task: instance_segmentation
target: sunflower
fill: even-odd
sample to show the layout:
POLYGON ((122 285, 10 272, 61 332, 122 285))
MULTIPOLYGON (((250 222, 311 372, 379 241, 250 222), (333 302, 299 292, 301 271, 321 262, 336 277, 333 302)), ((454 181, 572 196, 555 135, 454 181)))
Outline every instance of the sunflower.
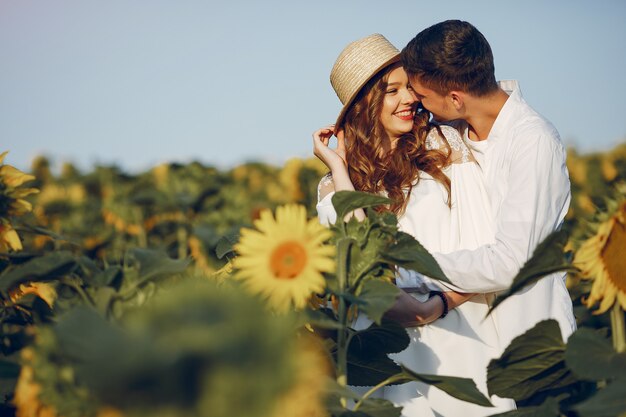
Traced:
POLYGON ((321 272, 333 272, 335 265, 333 258, 335 247, 324 244, 333 234, 315 219, 307 221, 305 207, 301 205, 287 205, 276 208, 276 219, 269 210, 261 211, 259 219, 254 222, 256 229, 242 229, 240 241, 234 247, 239 255, 233 262, 236 270, 235 278, 242 280, 248 289, 267 298, 270 306, 279 311, 286 311, 292 304, 297 310, 305 307, 311 294, 322 292, 325 286, 325 280, 321 272))
POLYGON ((26 174, 13 166, 4 164, 4 160, 8 152, 0 153, 0 218, 6 218, 10 216, 21 216, 27 212, 31 211, 32 207, 30 203, 22 199, 26 196, 38 192, 36 188, 21 188, 24 183, 35 179, 33 175, 26 174))
POLYGON ((52 308, 55 300, 57 299, 57 293, 55 288, 50 284, 42 282, 31 282, 22 284, 10 291, 10 297, 13 302, 17 302, 21 298, 29 294, 34 294, 46 302, 50 308, 52 308))
POLYGON ((626 309, 626 257, 624 256, 626 248, 626 201, 623 201, 614 213, 606 220, 600 224, 595 235, 585 241, 575 254, 574 263, 581 271, 583 278, 594 280, 589 296, 585 301, 586 307, 592 307, 596 302, 600 302, 600 306, 593 314, 601 314, 607 311, 617 301, 623 309, 626 309))
POLYGON ((0 218, 0 252, 6 252, 10 249, 14 251, 18 251, 22 249, 22 245, 19 236, 10 223, 4 219, 0 218))

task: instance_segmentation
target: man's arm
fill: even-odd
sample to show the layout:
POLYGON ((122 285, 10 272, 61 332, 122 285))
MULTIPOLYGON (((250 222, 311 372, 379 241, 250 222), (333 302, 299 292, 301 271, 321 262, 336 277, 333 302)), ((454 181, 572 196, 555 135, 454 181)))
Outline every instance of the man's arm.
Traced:
POLYGON ((444 272, 453 284, 452 289, 463 292, 490 292, 503 290, 509 288, 515 276, 540 242, 559 227, 568 209, 571 195, 570 186, 565 160, 566 156, 564 148, 556 138, 540 135, 523 135, 512 145, 516 147, 513 153, 509 172, 502 172, 509 177, 507 191, 495 220, 496 226, 495 243, 482 246, 474 250, 463 250, 445 254, 433 254, 444 272))

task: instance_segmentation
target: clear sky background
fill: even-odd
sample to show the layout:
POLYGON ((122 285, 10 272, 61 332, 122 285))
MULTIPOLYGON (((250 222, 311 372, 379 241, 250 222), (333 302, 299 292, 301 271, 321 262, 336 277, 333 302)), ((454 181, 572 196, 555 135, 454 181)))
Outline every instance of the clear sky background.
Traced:
POLYGON ((503 1, 343 0, 298 1, 62 0, 0 0, 0 150, 11 150, 5 162, 27 169, 35 155, 46 155, 57 165, 67 160, 86 170, 95 164, 115 164, 134 173, 164 161, 188 162, 194 160, 224 168, 252 160, 279 164, 291 157, 306 157, 312 154, 311 131, 334 120, 341 106, 329 83, 329 72, 339 52, 349 42, 378 31, 401 48, 422 29, 447 18, 471 21, 490 40, 495 58, 497 79, 519 79, 525 99, 556 126, 565 142, 584 152, 609 149, 626 139, 626 0, 503 1))

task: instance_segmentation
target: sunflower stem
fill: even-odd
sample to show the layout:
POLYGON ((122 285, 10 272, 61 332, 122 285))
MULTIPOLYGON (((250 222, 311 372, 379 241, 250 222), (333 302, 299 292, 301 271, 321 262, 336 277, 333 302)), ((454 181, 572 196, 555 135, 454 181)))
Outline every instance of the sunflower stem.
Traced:
POLYGON ((619 302, 615 302, 611 311, 610 315, 612 331, 613 346, 618 353, 626 352, 626 330, 624 317, 624 313, 619 302))
POLYGON ((370 397, 376 390, 394 382, 401 380, 406 377, 403 373, 399 373, 391 376, 374 386, 364 394, 361 398, 355 405, 352 411, 357 411, 366 399, 370 397))
MULTIPOLYGON (((347 326, 348 310, 345 299, 343 295, 339 295, 338 317, 341 327, 338 331, 337 352, 337 383, 343 387, 347 386, 347 362, 348 334, 347 326)), ((337 245, 337 279, 341 294, 344 294, 348 289, 348 283, 347 274, 349 250, 353 240, 344 237, 338 240, 337 245)), ((347 398, 341 397, 340 402, 345 409, 347 405, 347 398)))
POLYGON ((186 259, 188 249, 187 245, 188 235, 185 225, 179 224, 177 228, 177 234, 176 232, 178 247, 178 259, 186 259))

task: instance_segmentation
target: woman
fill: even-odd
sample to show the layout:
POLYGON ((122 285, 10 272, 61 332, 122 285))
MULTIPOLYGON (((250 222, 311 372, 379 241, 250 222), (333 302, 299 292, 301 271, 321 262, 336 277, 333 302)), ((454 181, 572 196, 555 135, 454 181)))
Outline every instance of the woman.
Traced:
MULTIPOLYGON (((315 153, 331 171, 320 183, 317 210, 322 223, 334 222, 336 217, 330 198, 336 190, 357 190, 385 194, 395 201, 388 209, 397 214, 401 230, 411 234, 431 252, 449 252, 460 249, 470 249, 492 241, 494 234, 487 195, 482 182, 481 171, 456 130, 449 126, 436 126, 429 123, 430 114, 419 108, 405 72, 399 64, 399 51, 381 35, 375 34, 350 44, 342 51, 331 72, 331 83, 344 106, 335 125, 320 129, 313 134, 315 153), (336 131, 338 143, 336 150, 329 147, 329 140, 336 131)), ((392 358, 419 373, 445 375, 472 378, 486 395, 486 366, 499 350, 497 330, 491 316, 485 318, 489 305, 489 295, 442 292, 437 283, 428 281, 423 286, 403 293, 389 315, 405 323, 411 340, 409 347, 392 358), (430 325, 414 327, 435 320, 430 325), (433 290, 439 296, 429 297, 433 290)), ((412 383, 384 388, 384 397, 403 407, 403 416, 484 416, 516 408, 512 400, 491 397, 496 408, 486 408, 458 400, 435 388, 421 383, 412 383)), ((396 283, 401 287, 412 287, 411 272, 401 270, 396 283)), ((361 209, 352 213, 361 220, 366 216, 361 209)))

